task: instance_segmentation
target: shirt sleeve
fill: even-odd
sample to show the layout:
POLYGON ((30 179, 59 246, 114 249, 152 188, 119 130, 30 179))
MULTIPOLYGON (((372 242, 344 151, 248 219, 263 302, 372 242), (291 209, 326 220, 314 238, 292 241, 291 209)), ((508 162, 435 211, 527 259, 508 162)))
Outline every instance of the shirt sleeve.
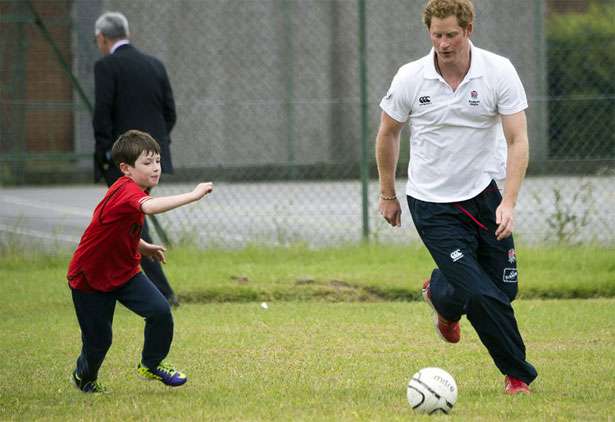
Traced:
POLYGON ((141 206, 147 200, 151 199, 150 195, 142 190, 135 184, 130 184, 127 190, 127 194, 126 203, 133 209, 142 213, 141 206))
POLYGON ((408 91, 409 87, 401 68, 394 77, 390 87, 386 94, 382 99, 380 103, 381 109, 392 118, 400 123, 404 123, 408 121, 411 112, 412 102, 409 98, 408 91))
POLYGON ((152 198, 150 195, 139 188, 138 184, 132 183, 127 183, 119 194, 120 195, 117 200, 117 206, 114 211, 118 215, 138 213, 142 213, 141 207, 142 203, 152 198))
POLYGON ((522 83, 516 70, 510 61, 506 60, 504 71, 502 72, 502 76, 498 82, 498 103, 497 101, 498 112, 503 115, 511 115, 526 109, 528 106, 526 94, 522 83))

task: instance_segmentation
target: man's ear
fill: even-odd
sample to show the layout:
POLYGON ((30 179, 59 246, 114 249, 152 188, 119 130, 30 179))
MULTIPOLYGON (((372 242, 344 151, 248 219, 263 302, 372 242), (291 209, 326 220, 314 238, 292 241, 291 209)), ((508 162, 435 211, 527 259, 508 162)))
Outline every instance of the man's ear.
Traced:
POLYGON ((122 173, 127 176, 131 173, 130 172, 131 166, 123 162, 122 161, 119 165, 119 168, 122 173))
POLYGON ((472 33, 473 29, 473 23, 471 22, 467 25, 466 29, 466 33, 469 38, 472 33))

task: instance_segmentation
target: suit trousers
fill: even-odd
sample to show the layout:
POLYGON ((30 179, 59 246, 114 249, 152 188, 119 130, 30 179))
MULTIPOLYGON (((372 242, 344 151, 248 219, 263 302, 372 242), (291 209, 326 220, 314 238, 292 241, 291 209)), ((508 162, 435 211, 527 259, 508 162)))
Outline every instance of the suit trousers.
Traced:
POLYGON ((173 320, 170 305, 164 297, 144 274, 140 272, 120 288, 109 292, 87 292, 71 289, 73 301, 82 336, 82 348, 76 364, 78 376, 86 382, 97 379, 99 369, 112 343, 112 325, 116 302, 118 301, 132 311, 145 319, 144 340, 141 362, 148 368, 154 368, 168 355, 173 337, 173 320))
POLYGON ((518 276, 513 237, 497 240, 495 236, 496 227, 495 212, 502 199, 497 184, 493 181, 486 189, 474 198, 456 203, 434 203, 422 201, 408 196, 408 205, 417 231, 437 265, 431 276, 430 289, 432 302, 438 313, 450 321, 457 321, 465 314, 502 374, 512 376, 530 384, 538 375, 534 367, 526 361, 525 346, 518 328, 511 302, 515 299, 518 289, 518 276))

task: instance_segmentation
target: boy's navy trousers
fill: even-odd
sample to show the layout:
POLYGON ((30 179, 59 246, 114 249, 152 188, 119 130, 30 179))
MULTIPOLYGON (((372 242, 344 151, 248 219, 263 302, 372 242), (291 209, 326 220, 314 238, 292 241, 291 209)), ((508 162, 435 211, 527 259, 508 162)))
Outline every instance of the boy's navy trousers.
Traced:
POLYGON ((116 301, 118 301, 129 309, 145 319, 144 342, 142 353, 142 364, 149 368, 156 368, 161 361, 168 355, 173 336, 173 320, 169 303, 149 279, 141 271, 124 285, 118 289, 108 292, 87 292, 71 289, 73 301, 81 330, 82 338, 82 350, 77 362, 77 373, 82 380, 86 381, 97 380, 98 371, 112 342, 112 324, 116 301))
POLYGON ((432 302, 438 313, 450 321, 458 321, 465 314, 501 372, 530 384, 538 374, 534 367, 526 361, 525 346, 518 328, 511 303, 517 295, 518 281, 515 250, 512 236, 498 241, 494 235, 497 227, 495 211, 502 199, 497 184, 493 181, 486 189, 474 198, 456 203, 439 203, 425 202, 408 196, 408 203, 415 227, 438 267, 432 272, 430 286, 432 302))

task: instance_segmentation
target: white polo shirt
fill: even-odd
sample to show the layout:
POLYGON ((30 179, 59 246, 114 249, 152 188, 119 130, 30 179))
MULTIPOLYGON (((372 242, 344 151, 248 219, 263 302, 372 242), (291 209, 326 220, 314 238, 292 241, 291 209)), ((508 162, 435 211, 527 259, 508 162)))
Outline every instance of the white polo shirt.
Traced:
POLYGON ((394 77, 390 89, 380 103, 382 110, 398 122, 409 121, 410 133, 410 156, 406 194, 420 200, 439 203, 462 201, 474 197, 487 187, 491 180, 500 178, 505 174, 502 147, 500 115, 514 114, 527 108, 527 101, 524 89, 516 70, 508 59, 476 47, 471 43, 471 68, 455 92, 435 69, 433 48, 427 56, 402 66, 394 77))

